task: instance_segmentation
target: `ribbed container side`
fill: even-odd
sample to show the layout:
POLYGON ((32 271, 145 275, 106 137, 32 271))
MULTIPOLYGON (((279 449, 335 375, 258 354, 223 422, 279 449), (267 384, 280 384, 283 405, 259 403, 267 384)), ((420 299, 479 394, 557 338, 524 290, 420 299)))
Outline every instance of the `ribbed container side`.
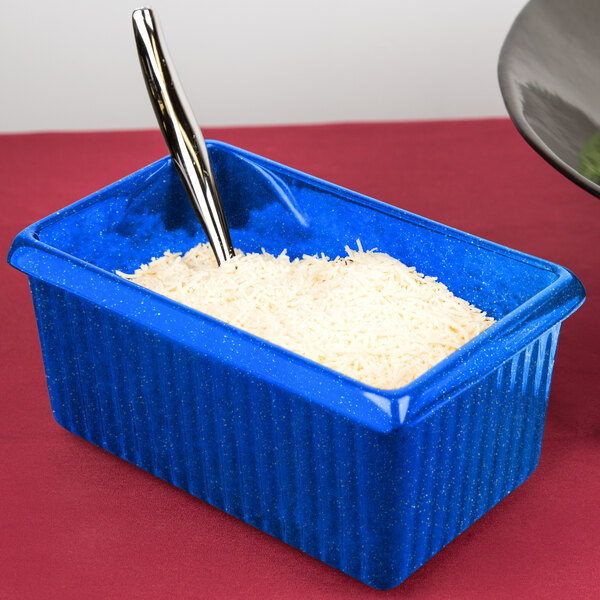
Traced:
POLYGON ((369 529, 365 493, 378 473, 368 473, 373 432, 328 411, 206 357, 60 289, 31 278, 31 284, 54 415, 62 426, 82 437, 304 551, 358 577, 368 566, 364 554, 369 529))
POLYGON ((399 447, 404 456, 397 454, 395 477, 409 479, 397 498, 405 517, 395 532, 398 543, 392 555, 398 557, 396 585, 413 572, 525 480, 536 467, 539 459, 551 375, 560 327, 559 323, 475 385, 410 427, 399 447))
POLYGON ((550 378, 560 325, 554 327, 492 373, 415 424, 387 434, 377 432, 157 334, 70 293, 30 278, 54 415, 62 426, 119 456, 374 587, 388 588, 398 584, 525 479, 538 462, 550 378))

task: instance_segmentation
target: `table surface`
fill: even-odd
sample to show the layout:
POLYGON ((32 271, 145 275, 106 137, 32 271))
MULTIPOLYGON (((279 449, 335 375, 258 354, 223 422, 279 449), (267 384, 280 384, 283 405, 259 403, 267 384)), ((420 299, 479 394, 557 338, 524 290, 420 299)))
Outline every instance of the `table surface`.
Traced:
MULTIPOLYGON (((472 599, 493 598, 600 598, 600 415, 599 380, 600 202, 558 174, 527 146, 507 119, 220 129, 206 130, 207 137, 226 141, 341 185, 465 231, 566 266, 580 278, 587 290, 586 304, 562 325, 539 466, 528 480, 393 591, 378 592, 63 430, 52 419, 32 305, 25 276, 2 262, 1 310, 0 491, 0 598, 334 598, 472 599)), ((166 154, 164 143, 158 131, 0 135, 1 240, 4 257, 14 236, 24 227, 166 154)))

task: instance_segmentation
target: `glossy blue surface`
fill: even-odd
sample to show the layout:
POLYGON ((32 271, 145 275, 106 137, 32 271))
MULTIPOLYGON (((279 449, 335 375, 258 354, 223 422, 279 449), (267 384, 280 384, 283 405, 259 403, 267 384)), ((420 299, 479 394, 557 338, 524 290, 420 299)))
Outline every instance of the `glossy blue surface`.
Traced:
POLYGON ((340 254, 359 237, 365 248, 376 248, 443 280, 453 292, 480 306, 499 322, 408 386, 394 391, 372 388, 115 276, 114 269, 130 270, 167 250, 183 251, 205 239, 167 158, 31 226, 17 237, 9 255, 10 263, 29 274, 54 415, 62 426, 228 512, 375 587, 387 589, 399 583, 526 478, 537 465, 559 324, 584 301, 583 287, 568 270, 413 215, 215 141, 209 147, 235 246, 249 252, 263 247, 271 252, 340 254))

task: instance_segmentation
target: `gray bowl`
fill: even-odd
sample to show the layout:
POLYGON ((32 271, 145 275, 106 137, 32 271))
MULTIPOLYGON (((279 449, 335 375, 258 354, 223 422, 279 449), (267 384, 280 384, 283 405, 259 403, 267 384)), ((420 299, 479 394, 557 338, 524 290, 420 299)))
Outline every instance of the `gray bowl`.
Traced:
POLYGON ((500 87, 509 114, 518 129, 531 146, 558 170, 580 186, 600 198, 600 36, 597 31, 600 21, 600 2, 596 0, 531 0, 517 17, 502 47, 498 67, 500 87))

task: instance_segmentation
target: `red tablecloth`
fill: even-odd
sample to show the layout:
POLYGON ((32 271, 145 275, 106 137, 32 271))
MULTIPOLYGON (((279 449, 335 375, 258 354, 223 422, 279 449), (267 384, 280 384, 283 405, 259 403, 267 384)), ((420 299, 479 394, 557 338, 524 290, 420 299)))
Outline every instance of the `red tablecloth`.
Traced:
MULTIPOLYGON (((224 140, 344 186, 477 235, 553 261, 574 270, 588 291, 585 305, 564 323, 560 338, 539 467, 527 481, 396 589, 379 593, 63 430, 52 420, 27 278, 2 262, 0 446, 0 597, 13 599, 206 598, 459 598, 463 600, 489 598, 600 598, 600 415, 599 378, 600 202, 559 175, 527 146, 508 120, 497 120, 225 129, 205 131, 209 137, 224 140)), ((4 257, 14 236, 25 226, 166 154, 160 133, 152 131, 0 136, 1 240, 4 257)))

